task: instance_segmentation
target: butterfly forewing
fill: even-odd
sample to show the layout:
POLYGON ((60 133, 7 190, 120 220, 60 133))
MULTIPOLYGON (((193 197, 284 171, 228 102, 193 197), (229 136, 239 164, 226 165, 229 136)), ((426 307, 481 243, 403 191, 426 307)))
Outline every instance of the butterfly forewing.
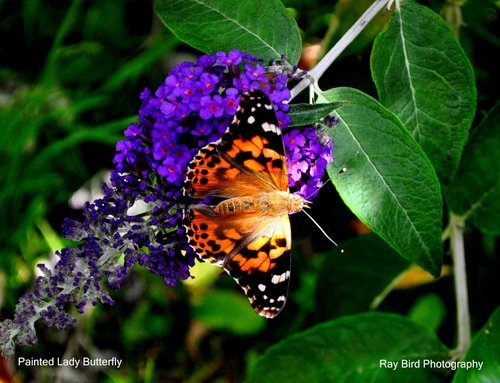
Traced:
POLYGON ((282 136, 272 104, 267 97, 260 91, 253 91, 243 96, 233 121, 224 134, 221 139, 202 148, 188 165, 188 171, 185 187, 187 193, 196 198, 202 198, 212 195, 229 198, 245 195, 255 195, 267 188, 274 190, 288 191, 288 177, 282 136))
POLYGON ((275 112, 272 104, 266 95, 260 91, 254 91, 243 96, 234 120, 221 140, 220 150, 224 158, 248 171, 256 176, 269 182, 269 186, 284 191, 288 191, 288 177, 283 140, 275 112))
POLYGON ((288 188, 288 176, 283 141, 272 103, 265 94, 256 89, 243 96, 234 119, 221 139, 202 148, 189 164, 185 185, 186 194, 195 198, 215 197, 224 199, 215 206, 199 204, 190 206, 190 213, 185 216, 189 243, 200 257, 224 268, 242 287, 255 310, 261 315, 271 318, 277 315, 285 304, 289 284, 291 235, 288 214, 301 209, 302 204, 290 195, 288 188))

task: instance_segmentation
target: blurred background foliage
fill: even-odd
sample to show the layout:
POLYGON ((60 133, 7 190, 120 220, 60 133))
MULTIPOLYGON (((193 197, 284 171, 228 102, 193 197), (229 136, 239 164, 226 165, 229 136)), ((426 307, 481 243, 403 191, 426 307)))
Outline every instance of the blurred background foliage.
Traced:
MULTIPOLYGON (((164 28, 152 11, 152 3, 138 0, 0 0, 0 306, 2 319, 10 317, 18 297, 32 289, 37 263, 57 260, 54 251, 70 244, 59 235, 63 217, 79 218, 79 208, 85 200, 94 199, 112 163, 114 146, 129 123, 136 119, 140 92, 146 87, 155 89, 174 64, 200 55, 181 43, 164 28)), ((367 289, 366 279, 349 278, 349 268, 363 269, 365 264, 378 264, 365 258, 335 260, 339 255, 305 217, 292 216, 294 235, 293 274, 288 305, 276 320, 269 321, 255 315, 241 292, 230 278, 221 278, 219 269, 202 263, 195 272, 198 277, 174 288, 165 286, 160 279, 136 267, 121 290, 114 295, 115 307, 98 306, 87 311, 69 334, 38 326, 40 341, 36 347, 19 350, 19 355, 29 357, 73 355, 116 356, 124 359, 121 369, 58 370, 54 369, 19 368, 11 361, 1 360, 0 377, 9 382, 15 373, 17 381, 92 381, 126 382, 181 381, 199 382, 206 381, 233 382, 241 381, 257 356, 270 345, 286 336, 317 322, 375 307, 401 313, 437 331, 446 344, 454 345, 455 322, 452 278, 446 276, 429 286, 426 276, 417 270, 395 290, 382 292, 380 302, 365 302, 361 292, 367 289), (332 283, 347 286, 348 292, 332 290, 332 283), (350 294, 360 298, 353 301, 350 294)), ((475 69, 478 92, 478 122, 498 99, 498 55, 492 55, 499 48, 498 5, 490 0, 448 1, 430 0, 424 3, 444 16, 455 30, 475 69)), ((286 4, 302 30, 305 49, 302 65, 309 68, 321 53, 333 45, 368 6, 372 1, 286 0, 286 4)), ((474 330, 482 325, 495 305, 491 300, 500 268, 496 252, 498 241, 473 230, 467 233, 469 278, 474 330)), ((371 43, 386 19, 380 18, 368 28, 322 79, 324 87, 351 86, 375 95, 369 68, 371 43)), ((312 214, 338 242, 361 235, 364 229, 344 206, 328 184, 313 205, 312 214)), ((379 269, 366 269, 383 286, 384 267, 403 271, 409 266, 398 257, 391 258, 387 249, 388 259, 379 269)), ((383 246, 372 238, 367 237, 367 246, 383 246)))

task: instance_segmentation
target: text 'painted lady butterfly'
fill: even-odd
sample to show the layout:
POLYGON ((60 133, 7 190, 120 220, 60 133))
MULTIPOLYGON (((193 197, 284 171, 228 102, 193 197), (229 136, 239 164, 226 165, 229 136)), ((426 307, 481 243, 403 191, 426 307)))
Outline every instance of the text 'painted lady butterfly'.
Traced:
POLYGON ((287 166, 282 135, 272 103, 262 91, 255 90, 243 95, 233 121, 220 139, 202 148, 189 164, 184 189, 185 195, 198 199, 211 198, 209 204, 190 205, 184 220, 190 245, 202 260, 206 260, 224 269, 243 289, 255 311, 264 317, 273 318, 282 310, 286 302, 290 276, 291 227, 288 215, 300 211, 309 203, 299 195, 289 193, 287 166))

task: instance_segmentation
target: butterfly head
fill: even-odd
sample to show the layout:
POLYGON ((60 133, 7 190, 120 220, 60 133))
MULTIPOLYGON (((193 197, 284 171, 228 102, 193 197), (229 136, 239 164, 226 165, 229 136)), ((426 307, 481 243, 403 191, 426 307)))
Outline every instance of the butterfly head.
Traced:
POLYGON ((289 206, 288 208, 289 214, 293 214, 301 211, 305 208, 309 208, 310 201, 309 201, 304 198, 299 194, 291 194, 290 197, 289 202, 289 206))

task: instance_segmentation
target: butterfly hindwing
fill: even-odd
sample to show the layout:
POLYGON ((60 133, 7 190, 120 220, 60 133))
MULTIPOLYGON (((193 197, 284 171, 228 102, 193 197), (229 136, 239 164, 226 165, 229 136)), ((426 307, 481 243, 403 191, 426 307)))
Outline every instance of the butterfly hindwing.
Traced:
POLYGON ((288 216, 284 215, 278 219, 274 219, 272 224, 267 224, 268 234, 255 239, 242 249, 226 263, 225 269, 238 283, 243 289, 253 307, 260 315, 271 318, 277 315, 285 305, 288 291, 291 264, 290 247, 290 224, 288 216))
POLYGON ((188 230, 191 245, 201 258, 225 269, 229 275, 235 279, 245 292, 255 310, 261 315, 268 317, 273 317, 278 314, 285 304, 288 288, 290 272, 290 254, 291 236, 289 219, 287 214, 277 217, 244 213, 239 213, 228 216, 221 217, 216 214, 211 207, 202 205, 193 207, 188 230))

